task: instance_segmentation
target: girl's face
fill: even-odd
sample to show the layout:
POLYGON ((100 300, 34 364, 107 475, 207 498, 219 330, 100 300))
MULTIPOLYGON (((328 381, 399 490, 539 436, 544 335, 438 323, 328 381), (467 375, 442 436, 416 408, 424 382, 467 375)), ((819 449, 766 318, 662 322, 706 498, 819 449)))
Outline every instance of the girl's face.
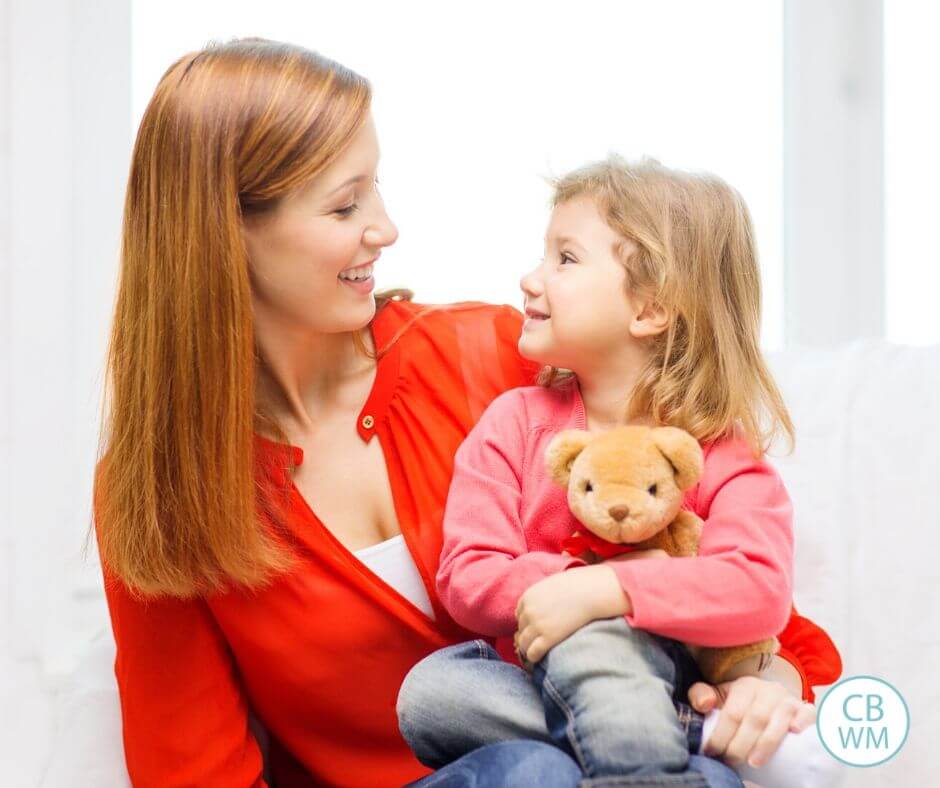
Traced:
POLYGON ((397 229, 389 218, 375 185, 379 151, 375 128, 371 116, 338 158, 306 187, 284 198, 271 213, 245 219, 243 233, 249 260, 254 311, 288 324, 321 333, 335 333, 360 329, 375 315, 374 282, 370 272, 382 249, 397 240, 397 229), (366 274, 361 282, 348 281, 355 274, 366 274))
POLYGON ((635 313, 626 289, 626 271, 615 250, 623 243, 630 254, 635 246, 614 232, 600 216, 593 198, 580 196, 556 206, 552 213, 545 239, 545 255, 539 266, 521 278, 520 285, 524 294, 526 316, 518 346, 524 357, 542 364, 578 371, 622 356, 627 348, 637 342, 630 329, 635 313))

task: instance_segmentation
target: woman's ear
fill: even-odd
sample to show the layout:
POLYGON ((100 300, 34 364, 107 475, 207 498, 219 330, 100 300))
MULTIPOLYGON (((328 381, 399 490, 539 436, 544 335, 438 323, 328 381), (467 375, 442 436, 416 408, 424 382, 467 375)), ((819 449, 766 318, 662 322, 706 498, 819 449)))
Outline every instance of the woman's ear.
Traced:
POLYGON ((681 429, 673 427, 658 427, 652 429, 652 441, 672 466, 679 489, 684 491, 694 486, 701 476, 704 463, 702 450, 697 440, 689 433, 681 429))
POLYGON ((569 481, 572 464, 580 453, 590 442, 592 438, 591 433, 581 430, 565 430, 557 434, 552 440, 546 450, 546 464, 552 479, 561 485, 567 487, 569 481))

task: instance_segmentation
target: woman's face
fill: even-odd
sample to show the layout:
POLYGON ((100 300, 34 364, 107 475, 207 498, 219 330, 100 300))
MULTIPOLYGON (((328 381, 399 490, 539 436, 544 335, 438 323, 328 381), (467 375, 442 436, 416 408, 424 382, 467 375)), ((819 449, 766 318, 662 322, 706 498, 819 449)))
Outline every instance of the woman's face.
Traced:
MULTIPOLYGON (((615 250, 625 241, 602 219, 591 197, 581 196, 560 204, 553 209, 545 239, 545 255, 538 267, 522 277, 520 283, 525 299, 526 316, 518 346, 523 357, 543 364, 578 371, 588 364, 622 354, 625 348, 635 341, 629 328, 634 315, 626 290, 626 271, 615 250)), ((636 247, 630 242, 626 242, 627 251, 636 247)))
POLYGON ((364 327, 375 313, 373 268, 383 248, 395 242, 398 231, 387 215, 375 182, 380 149, 371 115, 349 145, 330 166, 305 187, 281 200, 273 211, 245 219, 243 231, 249 262, 254 310, 288 324, 323 333, 350 332, 364 327), (358 282, 350 280, 363 276, 358 282))

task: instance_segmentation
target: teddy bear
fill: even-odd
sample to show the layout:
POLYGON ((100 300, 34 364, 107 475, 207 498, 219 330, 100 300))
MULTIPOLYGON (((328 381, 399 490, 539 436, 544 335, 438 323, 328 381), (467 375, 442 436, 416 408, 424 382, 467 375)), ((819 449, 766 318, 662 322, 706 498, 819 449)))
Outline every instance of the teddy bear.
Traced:
MULTIPOLYGON (((696 514, 681 508, 685 492, 699 482, 705 464, 701 447, 692 434, 675 427, 621 426, 599 434, 571 429, 554 435, 544 454, 550 478, 567 489, 569 509, 582 526, 562 544, 563 551, 592 563, 633 550, 661 549, 671 556, 692 556, 697 553, 703 522, 696 514)), ((741 646, 715 648, 685 643, 707 681, 714 684, 745 674, 757 662, 758 672, 765 667, 781 645, 775 637, 741 646)))

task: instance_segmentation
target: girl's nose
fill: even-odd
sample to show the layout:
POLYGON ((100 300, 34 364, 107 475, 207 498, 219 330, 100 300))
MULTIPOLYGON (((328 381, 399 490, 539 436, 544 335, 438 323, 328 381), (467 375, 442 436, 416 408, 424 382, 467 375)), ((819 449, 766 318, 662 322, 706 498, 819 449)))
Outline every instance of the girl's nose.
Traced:
POLYGON ((536 276, 535 276, 537 269, 529 272, 520 279, 520 287, 524 294, 533 297, 540 295, 540 286, 536 276))

